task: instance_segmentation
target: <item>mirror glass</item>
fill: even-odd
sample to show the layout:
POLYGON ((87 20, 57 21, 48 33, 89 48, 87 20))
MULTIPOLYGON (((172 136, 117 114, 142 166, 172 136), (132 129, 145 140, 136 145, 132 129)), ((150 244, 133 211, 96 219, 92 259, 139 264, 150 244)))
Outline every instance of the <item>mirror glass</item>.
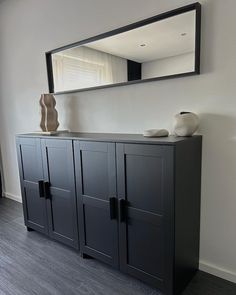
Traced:
POLYGON ((151 80, 160 78, 177 76, 196 72, 195 66, 196 58, 196 8, 189 11, 156 21, 107 37, 93 41, 55 52, 51 51, 51 72, 52 74, 50 91, 57 93, 103 86, 136 82, 143 80, 151 80))

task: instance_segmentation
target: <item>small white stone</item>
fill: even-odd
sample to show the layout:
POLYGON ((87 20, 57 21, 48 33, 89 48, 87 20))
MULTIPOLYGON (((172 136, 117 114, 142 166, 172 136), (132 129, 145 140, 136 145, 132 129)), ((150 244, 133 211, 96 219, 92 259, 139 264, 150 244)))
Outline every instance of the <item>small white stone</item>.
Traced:
POLYGON ((168 130, 164 129, 148 129, 150 130, 146 130, 143 132, 143 136, 146 137, 167 137, 169 134, 168 130))

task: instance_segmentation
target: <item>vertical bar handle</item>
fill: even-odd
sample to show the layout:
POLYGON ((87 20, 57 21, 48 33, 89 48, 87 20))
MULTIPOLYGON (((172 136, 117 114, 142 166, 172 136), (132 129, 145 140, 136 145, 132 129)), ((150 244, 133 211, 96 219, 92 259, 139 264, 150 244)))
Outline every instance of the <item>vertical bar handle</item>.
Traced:
POLYGON ((38 181, 39 192, 39 196, 40 198, 44 198, 44 182, 45 181, 42 180, 38 181))
POLYGON ((44 182, 44 187, 45 197, 46 199, 50 199, 51 195, 50 188, 50 183, 48 182, 44 182))
POLYGON ((119 206, 120 218, 120 222, 125 222, 126 220, 126 200, 124 199, 120 199, 119 202, 119 206))
POLYGON ((115 197, 111 197, 110 199, 109 197, 110 209, 110 218, 111 220, 116 219, 116 199, 115 197))

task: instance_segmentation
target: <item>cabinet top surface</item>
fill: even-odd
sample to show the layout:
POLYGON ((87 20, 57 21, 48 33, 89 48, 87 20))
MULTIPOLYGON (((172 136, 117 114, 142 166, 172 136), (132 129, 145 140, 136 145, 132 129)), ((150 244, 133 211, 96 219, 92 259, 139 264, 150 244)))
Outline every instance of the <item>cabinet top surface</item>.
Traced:
POLYGON ((152 138, 146 137, 140 134, 131 134, 109 133, 91 133, 71 132, 65 132, 61 133, 57 133, 49 135, 50 134, 36 133, 32 133, 20 134, 16 137, 35 137, 49 139, 49 138, 54 139, 68 139, 86 141, 102 141, 117 142, 136 143, 157 144, 170 145, 174 145, 178 143, 183 141, 187 141, 196 138, 200 139, 202 135, 196 135, 192 137, 177 137, 172 135, 167 137, 152 138))

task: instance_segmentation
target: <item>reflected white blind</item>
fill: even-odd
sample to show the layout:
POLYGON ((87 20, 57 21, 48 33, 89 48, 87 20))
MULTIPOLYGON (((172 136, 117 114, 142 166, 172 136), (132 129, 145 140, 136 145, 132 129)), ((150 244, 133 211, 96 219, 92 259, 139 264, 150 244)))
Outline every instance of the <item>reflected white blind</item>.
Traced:
POLYGON ((76 89, 80 84, 82 88, 90 87, 94 85, 98 85, 102 82, 101 79, 102 66, 87 63, 87 62, 75 61, 71 59, 67 58, 65 58, 64 63, 64 81, 63 85, 66 90, 71 89, 76 89))
POLYGON ((83 47, 73 49, 73 51, 64 53, 54 54, 52 59, 53 65, 54 87, 56 92, 97 86, 127 81, 127 64, 126 60, 115 56, 92 49, 83 47))

